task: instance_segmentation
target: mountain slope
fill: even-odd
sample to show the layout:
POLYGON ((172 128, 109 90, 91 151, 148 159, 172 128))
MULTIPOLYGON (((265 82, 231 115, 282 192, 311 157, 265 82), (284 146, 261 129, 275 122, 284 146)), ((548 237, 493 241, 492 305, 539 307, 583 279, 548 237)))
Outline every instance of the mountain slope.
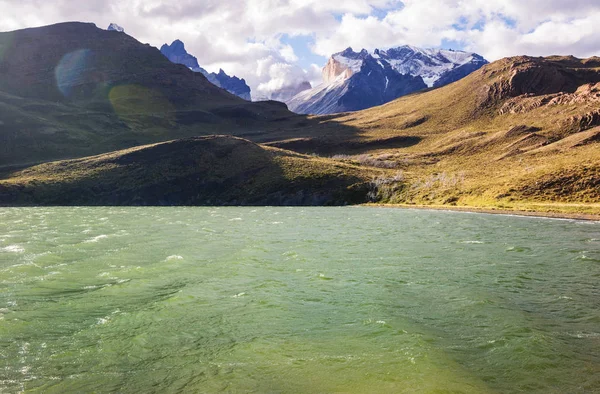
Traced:
MULTIPOLYGON (((600 58, 578 59, 571 57, 553 57, 545 58, 517 57, 504 59, 488 65, 454 84, 396 100, 383 106, 335 118, 337 122, 362 130, 362 138, 365 145, 374 140, 397 138, 415 138, 420 142, 401 149, 380 149, 359 160, 374 163, 385 161, 387 166, 403 172, 403 180, 395 191, 386 190, 381 196, 386 201, 401 203, 470 205, 544 210, 548 209, 577 210, 588 209, 598 213, 600 200, 600 78, 600 58)), ((356 158, 350 157, 342 161, 355 162, 356 158)))
POLYGON ((265 133, 275 119, 279 120, 277 128, 297 118, 280 103, 272 102, 252 103, 241 99, 213 85, 202 74, 193 72, 184 66, 173 64, 155 48, 140 43, 126 34, 115 31, 107 31, 86 23, 63 23, 50 26, 0 33, 0 166, 16 165, 96 154, 133 146, 197 135, 228 132, 232 134, 265 133))
POLYGON ((92 157, 44 164, 13 173, 0 182, 0 205, 337 205, 366 202, 370 176, 374 172, 324 159, 319 159, 271 148, 262 147, 246 140, 228 136, 207 136, 173 141, 133 148, 92 157))
POLYGON ((184 43, 180 40, 176 40, 170 45, 164 44, 160 49, 161 53, 173 63, 185 65, 193 71, 202 73, 211 83, 226 90, 231 93, 243 99, 251 101, 251 90, 244 79, 240 79, 235 76, 231 77, 222 70, 218 73, 210 73, 198 65, 197 58, 189 54, 185 49, 184 43))
POLYGON ((457 81, 487 63, 482 57, 476 54, 457 51, 425 49, 407 46, 403 46, 385 51, 376 49, 372 54, 365 50, 354 52, 351 47, 331 57, 323 70, 323 83, 313 89, 302 92, 286 102, 291 110, 298 113, 323 114, 360 110, 383 104, 405 95, 430 87, 438 87, 457 81))

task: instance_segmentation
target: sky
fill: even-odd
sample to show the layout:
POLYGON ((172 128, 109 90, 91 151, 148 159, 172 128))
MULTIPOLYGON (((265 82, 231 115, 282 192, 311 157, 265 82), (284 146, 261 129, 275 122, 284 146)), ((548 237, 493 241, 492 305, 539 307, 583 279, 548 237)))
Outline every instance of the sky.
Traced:
POLYGON ((245 78, 256 97, 267 97, 276 90, 308 80, 314 85, 321 83, 321 70, 330 55, 350 47, 356 50, 394 47, 406 44, 423 47, 448 48, 477 52, 491 61, 508 56, 522 55, 541 56, 558 54, 585 57, 600 55, 600 0, 281 0, 0 0, 0 32, 67 21, 92 22, 103 29, 113 22, 123 26, 126 33, 145 43, 158 47, 181 38, 190 53, 197 57, 200 65, 211 72, 221 68, 229 74, 245 78))

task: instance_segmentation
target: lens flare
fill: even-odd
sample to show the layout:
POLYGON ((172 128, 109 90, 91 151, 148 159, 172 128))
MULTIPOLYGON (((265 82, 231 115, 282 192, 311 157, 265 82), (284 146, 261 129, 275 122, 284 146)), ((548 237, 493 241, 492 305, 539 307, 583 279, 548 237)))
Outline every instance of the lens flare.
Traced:
POLYGON ((55 76, 58 89, 65 97, 70 98, 74 93, 76 87, 83 85, 87 82, 86 80, 87 72, 90 68, 90 59, 91 51, 87 49, 82 49, 65 54, 55 69, 55 76))
POLYGON ((109 100, 115 112, 122 120, 127 121, 134 117, 138 118, 151 118, 154 126, 157 122, 162 123, 172 121, 175 114, 175 108, 161 92, 139 85, 120 85, 112 88, 109 93, 109 100))

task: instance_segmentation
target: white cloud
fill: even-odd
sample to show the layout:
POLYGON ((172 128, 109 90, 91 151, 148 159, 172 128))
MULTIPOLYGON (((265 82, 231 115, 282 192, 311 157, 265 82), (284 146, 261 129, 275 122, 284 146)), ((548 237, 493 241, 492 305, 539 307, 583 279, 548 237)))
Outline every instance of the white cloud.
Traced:
POLYGON ((320 65, 314 67, 301 59, 306 50, 282 43, 282 37, 311 36, 313 43, 311 48, 315 54, 327 56, 351 46, 356 50, 382 48, 404 44, 423 46, 439 46, 448 41, 458 43, 493 60, 504 56, 526 54, 533 55, 570 54, 585 57, 600 53, 600 40, 594 39, 600 35, 600 2, 593 0, 350 0, 341 1, 304 0, 91 0, 0 0, 0 31, 36 26, 72 20, 93 22, 103 28, 113 21, 125 27, 127 33, 156 47, 179 38, 186 43, 186 48, 197 57, 202 66, 213 71, 223 68, 226 72, 245 78, 253 90, 267 93, 272 89, 294 83, 303 77, 315 84, 320 78, 320 65))

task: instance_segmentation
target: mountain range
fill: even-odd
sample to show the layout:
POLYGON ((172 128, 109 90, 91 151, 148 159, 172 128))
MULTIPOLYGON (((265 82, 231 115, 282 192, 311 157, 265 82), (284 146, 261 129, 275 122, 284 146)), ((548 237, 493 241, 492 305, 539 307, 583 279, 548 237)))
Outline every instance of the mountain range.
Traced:
POLYGON ((213 84, 224 89, 241 98, 250 101, 251 99, 251 89, 246 83, 244 79, 240 79, 235 76, 231 77, 225 73, 222 69, 217 73, 210 73, 198 65, 197 58, 191 55, 186 51, 184 43, 179 40, 174 40, 171 45, 164 44, 160 49, 162 54, 174 63, 185 65, 193 71, 201 73, 213 84))
MULTIPOLYGON (((505 58, 484 66, 456 82, 437 88, 429 88, 445 78, 442 72, 437 80, 403 74, 427 87, 383 105, 356 112, 322 116, 296 115, 279 102, 249 102, 213 85, 201 74, 169 61, 158 49, 142 44, 126 34, 96 28, 93 24, 66 23, 0 34, 0 205, 247 205, 252 204, 293 205, 336 205, 369 202, 417 205, 600 214, 600 58, 579 59, 569 56, 505 58)), ((363 69, 379 59, 372 55, 352 52, 363 69)), ((336 70, 340 57, 331 68, 334 79, 354 72, 350 64, 336 70)))
MULTIPOLYGON (((400 97, 426 88, 439 87, 459 80, 488 62, 478 54, 449 50, 423 49, 407 45, 386 50, 376 49, 373 53, 363 50, 356 52, 349 48, 342 52, 332 55, 322 72, 323 76, 323 83, 314 89, 308 81, 297 81, 272 92, 265 96, 253 95, 245 80, 227 75, 222 69, 217 73, 210 73, 200 66, 196 57, 187 52, 185 45, 181 40, 175 40, 170 45, 164 44, 160 49, 161 53, 174 63, 185 65, 193 71, 201 73, 212 83, 243 99, 250 101, 273 100, 285 102, 292 111, 303 114, 328 114, 365 109, 386 103, 400 97)), ((123 28, 113 22, 107 30, 124 32, 123 28)))
POLYGON ((298 113, 315 114, 328 114, 365 109, 383 104, 405 95, 428 88, 440 87, 459 80, 488 63, 484 58, 477 54, 450 50, 424 49, 406 45, 400 47, 383 50, 376 49, 373 53, 363 50, 356 52, 349 48, 332 56, 323 70, 323 83, 315 88, 303 91, 286 102, 291 110, 298 113))

